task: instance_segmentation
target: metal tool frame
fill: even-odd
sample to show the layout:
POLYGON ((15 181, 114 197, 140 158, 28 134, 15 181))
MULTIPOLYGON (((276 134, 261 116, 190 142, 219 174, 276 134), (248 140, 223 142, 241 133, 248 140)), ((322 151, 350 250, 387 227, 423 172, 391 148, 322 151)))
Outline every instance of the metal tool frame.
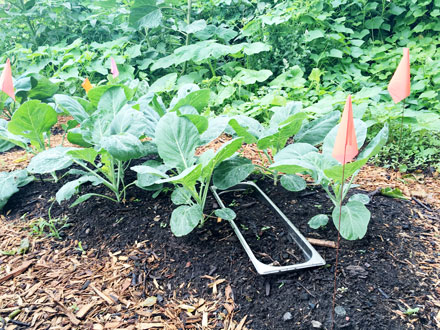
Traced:
POLYGON ((325 265, 326 262, 307 240, 285 215, 261 189, 253 182, 247 181, 248 182, 243 182, 229 189, 220 191, 216 186, 211 186, 211 190, 220 207, 225 208, 224 204, 220 197, 220 195, 230 192, 240 191, 244 191, 250 188, 255 189, 259 194, 260 199, 268 204, 285 223, 288 233, 295 243, 299 246, 303 253, 306 261, 301 263, 284 266, 274 266, 269 264, 265 264, 258 260, 243 236, 235 222, 232 220, 229 221, 235 233, 257 271, 261 275, 266 275, 320 266, 325 265))

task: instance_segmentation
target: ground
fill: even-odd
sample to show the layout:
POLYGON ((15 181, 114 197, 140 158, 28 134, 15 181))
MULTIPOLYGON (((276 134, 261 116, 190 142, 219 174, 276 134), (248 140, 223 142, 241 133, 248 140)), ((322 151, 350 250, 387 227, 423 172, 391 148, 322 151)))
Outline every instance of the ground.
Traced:
MULTIPOLYGON (((0 250, 21 252, 0 255, 0 316, 6 319, 12 313, 18 313, 4 329, 291 329, 330 328, 336 250, 330 247, 314 246, 326 261, 323 267, 263 277, 257 274, 228 222, 212 219, 189 236, 176 239, 169 230, 169 217, 173 207, 168 193, 152 199, 151 193, 135 188, 129 190, 126 203, 118 204, 101 198, 91 199, 75 208, 69 208, 69 203, 57 204, 51 199, 63 183, 64 178, 57 184, 38 180, 21 189, 7 204, 1 219, 0 250), (31 235, 33 228, 49 218, 49 210, 51 219, 65 219, 69 226, 61 231, 62 239, 31 235), (20 246, 29 239, 29 247, 20 251, 20 246)), ((351 242, 342 239, 337 284, 336 329, 434 329, 440 326, 440 252, 439 211, 440 187, 438 178, 417 173, 405 176, 400 173, 367 165, 357 179, 358 189, 370 195, 371 201, 368 207, 372 216, 365 239, 351 242), (394 199, 380 195, 378 188, 399 187, 408 199, 394 199)), ((288 264, 299 262, 302 257, 273 213, 251 193, 230 193, 224 201, 238 213, 237 222, 261 261, 288 264)), ((289 193, 262 176, 252 176, 254 180, 306 237, 335 242, 338 234, 331 223, 323 229, 311 230, 306 223, 312 216, 330 210, 330 202, 322 191, 315 186, 301 193, 289 193)), ((28 160, 17 150, 1 155, 0 165, 7 169, 24 167, 28 160)), ((245 146, 243 153, 256 161, 262 161, 252 146, 245 146)), ((206 214, 219 206, 210 195, 206 214)), ((229 138, 222 137, 210 146, 216 148, 229 138)), ((84 190, 105 192, 102 188, 89 186, 84 190)))

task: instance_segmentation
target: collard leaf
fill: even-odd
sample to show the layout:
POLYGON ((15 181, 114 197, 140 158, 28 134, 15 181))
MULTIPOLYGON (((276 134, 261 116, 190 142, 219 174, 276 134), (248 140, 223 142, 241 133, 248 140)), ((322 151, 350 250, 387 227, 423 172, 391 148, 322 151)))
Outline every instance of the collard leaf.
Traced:
POLYGON ((290 144, 280 151, 274 156, 274 159, 275 163, 282 161, 300 158, 305 155, 311 152, 318 152, 318 149, 311 145, 312 144, 304 143, 292 143, 294 144, 290 144))
POLYGON ((222 208, 214 211, 215 215, 220 218, 230 221, 235 219, 236 218, 236 214, 232 209, 228 208, 222 208))
POLYGON ((188 234, 198 226, 203 217, 203 212, 200 205, 196 204, 192 206, 184 205, 180 206, 173 211, 171 217, 170 224, 171 230, 175 236, 179 237, 184 236, 188 234))
POLYGON ((258 140, 257 145, 260 149, 272 148, 277 151, 284 147, 287 141, 290 137, 294 135, 300 130, 302 123, 306 116, 306 114, 301 112, 291 116, 278 127, 274 133, 269 129, 268 133, 263 133, 263 136, 258 140))
POLYGON ((75 180, 69 182, 65 184, 60 188, 56 194, 56 199, 59 204, 61 204, 61 202, 65 200, 69 200, 72 196, 78 192, 79 187, 83 184, 87 182, 95 181, 99 180, 94 176, 90 175, 88 176, 83 176, 75 180))
POLYGON ((52 107, 37 100, 32 100, 24 103, 15 111, 8 125, 8 129, 11 133, 22 136, 29 139, 33 145, 40 149, 44 147, 44 140, 43 133, 48 132, 53 125, 57 122, 57 114, 52 107))
POLYGON ((189 105, 193 107, 197 110, 199 114, 202 113, 203 110, 209 103, 211 93, 210 89, 202 89, 190 93, 183 98, 178 101, 174 106, 171 111, 175 111, 179 109, 181 107, 187 105, 189 105))
MULTIPOLYGON (((344 178, 347 179, 351 176, 357 171, 364 165, 367 163, 368 159, 364 158, 365 159, 360 159, 350 163, 345 164, 345 167, 344 178)), ((324 172, 327 177, 334 180, 336 182, 341 182, 343 170, 343 166, 339 164, 328 169, 325 169, 324 172)))
POLYGON ((349 201, 356 201, 360 202, 365 205, 367 205, 370 201, 369 195, 363 194, 358 193, 353 195, 349 198, 349 201))
POLYGON ((300 130, 295 136, 295 141, 297 142, 308 143, 312 145, 317 145, 323 142, 323 141, 326 136, 330 131, 338 122, 341 114, 337 111, 333 111, 319 118, 304 124, 303 125, 300 130))
POLYGON ((45 174, 50 173, 67 168, 68 167, 73 164, 72 157, 67 153, 71 150, 75 150, 75 148, 65 147, 56 147, 44 151, 38 154, 32 158, 27 168, 30 173, 45 174))
POLYGON ((104 93, 110 89, 117 87, 123 88, 125 95, 126 99, 129 100, 133 97, 134 93, 134 91, 127 86, 123 85, 105 85, 101 86, 98 86, 91 89, 87 94, 87 96, 90 101, 92 107, 94 108, 98 107, 98 105, 104 93))
POLYGON ((201 134, 207 129, 209 124, 208 120, 205 116, 192 114, 186 114, 182 116, 190 120, 196 127, 200 135, 201 134))
POLYGON ((177 79, 177 73, 170 73, 158 79, 151 85, 149 89, 149 93, 169 92, 169 91, 173 90, 177 79))
MULTIPOLYGON (((362 239, 366 234, 371 215, 370 213, 363 203, 356 201, 350 201, 342 207, 340 229, 340 233, 342 237, 348 240, 353 240, 362 239)), ((332 213, 333 223, 337 229, 339 225, 339 206, 335 207, 332 213)))
POLYGON ((77 149, 71 150, 67 152, 67 155, 71 156, 72 158, 82 160, 87 162, 93 164, 98 154, 98 152, 92 148, 85 148, 83 149, 77 149))
POLYGON ((199 132, 195 126, 186 118, 177 116, 175 113, 166 113, 160 120, 157 126, 155 135, 156 137, 155 142, 157 146, 160 157, 164 160, 165 164, 171 168, 175 167, 180 171, 193 165, 195 161, 194 151, 200 144, 199 132))
POLYGON ((162 13, 159 7, 156 6, 156 0, 135 0, 130 10, 129 25, 139 30, 145 28, 153 28, 157 27, 161 24, 162 18, 162 13))
POLYGON ((221 116, 217 116, 219 117, 210 118, 208 121, 208 128, 203 133, 200 137, 201 142, 200 140, 201 145, 204 145, 209 143, 214 140, 222 134, 225 130, 228 125, 230 119, 229 117, 221 116))
POLYGON ((106 137, 101 140, 101 146, 111 155, 117 159, 123 161, 127 161, 132 159, 136 159, 146 155, 143 145, 139 139, 135 136, 129 133, 125 133, 117 135, 113 135, 106 137))
POLYGON ((114 118, 110 124, 110 134, 114 135, 119 134, 128 133, 138 138, 146 134, 149 128, 148 121, 143 113, 139 111, 129 108, 116 114, 114 118))
POLYGON ((394 189, 390 187, 385 187, 387 188, 382 188, 380 191, 382 195, 393 198, 397 198, 406 200, 408 199, 407 197, 403 195, 402 191, 398 188, 394 188, 394 189))
POLYGON ((45 77, 31 77, 31 81, 32 87, 30 91, 28 93, 28 97, 29 99, 40 100, 44 100, 49 98, 53 96, 58 90, 58 86, 45 77))
POLYGON ((239 157, 234 157, 224 161, 214 170, 213 177, 213 184, 218 188, 224 190, 236 185, 245 179, 253 171, 254 167, 250 159, 239 157))
POLYGON ((68 131, 67 135, 67 139, 70 143, 87 148, 92 146, 93 145, 85 141, 81 133, 81 129, 78 127, 79 128, 75 128, 68 131))
POLYGON ((12 133, 8 131, 7 127, 8 123, 5 119, 0 119, 0 145, 2 148, 1 152, 7 151, 15 145, 19 146, 24 149, 26 149, 29 142, 29 140, 19 135, 12 134, 12 133))
POLYGON ((182 187, 176 187, 171 195, 171 199, 174 204, 177 205, 181 205, 190 204, 191 200, 191 194, 186 188, 182 187))
POLYGON ((234 118, 229 121, 229 124, 233 130, 237 135, 245 138, 244 143, 255 143, 262 134, 263 128, 260 123, 256 120, 242 115, 232 117, 234 118))
POLYGON ((282 176, 280 181, 282 186, 287 190, 295 192, 301 191, 305 189, 307 185, 305 180, 302 178, 296 175, 287 175, 287 174, 282 176))
POLYGON ((141 188, 149 187, 155 184, 159 179, 168 177, 166 174, 168 167, 161 163, 154 160, 150 160, 142 165, 131 167, 131 169, 137 173, 137 180, 136 185, 141 188))
POLYGON ((313 229, 318 229, 327 225, 329 218, 327 215, 323 214, 318 214, 310 219, 308 223, 309 227, 310 227, 313 229))
POLYGON ((23 186, 33 181, 33 176, 28 176, 28 172, 25 170, 19 170, 11 172, 0 172, 0 212, 6 204, 10 197, 14 194, 20 190, 18 188, 23 186))
POLYGON ((237 150, 241 148, 243 142, 243 138, 241 137, 232 140, 222 145, 222 146, 215 154, 206 165, 204 163, 203 170, 203 177, 205 178, 209 177, 216 166, 228 158, 234 155, 237 150))
POLYGON ((270 127, 278 128, 279 125, 285 122, 292 116, 298 113, 302 110, 302 103, 300 102, 292 102, 294 101, 287 103, 286 106, 282 107, 276 107, 272 109, 271 109, 274 113, 270 121, 270 127))
POLYGON ((89 115, 78 101, 73 98, 69 96, 60 94, 55 94, 54 97, 55 103, 56 103, 58 107, 60 107, 66 112, 72 116, 78 123, 81 123, 89 117, 89 115))
POLYGON ((201 174, 202 168, 202 164, 197 164, 183 170, 180 174, 156 181, 156 184, 158 184, 170 182, 174 184, 181 184, 186 187, 193 187, 199 178, 201 174))
POLYGON ((127 102, 127 98, 125 92, 123 88, 118 86, 113 86, 105 91, 102 95, 99 101, 97 108, 103 113, 111 114, 114 117, 124 106, 127 102))
POLYGON ((368 159, 377 154, 387 142, 388 138, 389 131, 388 124, 385 124, 383 128, 381 130, 371 141, 358 156, 359 159, 363 158, 367 158, 368 159))

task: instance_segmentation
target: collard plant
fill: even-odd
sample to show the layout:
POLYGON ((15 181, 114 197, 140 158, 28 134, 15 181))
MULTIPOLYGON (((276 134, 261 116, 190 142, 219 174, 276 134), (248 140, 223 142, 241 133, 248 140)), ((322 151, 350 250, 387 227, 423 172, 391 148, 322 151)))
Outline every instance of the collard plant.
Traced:
MULTIPOLYGON (((137 185, 143 189, 160 191, 164 184, 172 184, 175 188, 171 196, 173 203, 179 206, 173 211, 171 219, 171 230, 177 236, 182 236, 188 234, 198 225, 204 223, 208 217, 203 213, 211 181, 221 189, 225 189, 238 183, 247 177, 254 168, 250 160, 233 155, 241 146, 244 138, 239 138, 232 140, 215 153, 209 149, 200 156, 196 156, 196 148, 207 144, 219 136, 226 128, 230 119, 222 116, 209 119, 200 114, 209 103, 210 93, 209 89, 199 89, 194 83, 182 86, 167 108, 157 95, 149 94, 139 100, 140 109, 148 114, 153 128, 156 123, 154 133, 150 135, 157 149, 160 160, 150 160, 143 164, 131 168, 138 173, 137 185)), ((235 215, 232 210, 218 210, 218 215, 225 219, 233 219, 235 215)))
POLYGON ((100 196, 118 202, 124 200, 127 188, 130 184, 125 183, 125 172, 131 160, 139 158, 155 152, 155 146, 150 142, 140 140, 145 136, 149 135, 149 122, 147 117, 142 111, 136 110, 128 100, 132 95, 130 91, 120 86, 105 86, 105 89, 99 88, 96 92, 89 91, 90 103, 82 101, 82 104, 75 99, 64 95, 55 96, 56 102, 72 115, 80 127, 71 130, 67 136, 70 141, 85 148, 57 147, 44 151, 32 159, 28 167, 29 172, 40 174, 50 173, 68 168, 74 163, 80 168, 68 170, 67 174, 74 175, 79 177, 65 184, 56 194, 56 198, 59 203, 72 197, 79 189, 82 184, 89 182, 95 185, 103 185, 113 192, 113 197, 101 194, 89 193, 81 196, 71 205, 74 206, 94 196, 100 196), (93 111, 87 112, 88 107, 93 111), (96 110, 93 109, 96 103, 96 110))
MULTIPOLYGON (((206 118, 193 114, 188 116, 179 110, 165 114, 160 120, 156 129, 154 142, 157 146, 158 153, 163 162, 149 161, 142 165, 131 168, 138 173, 137 185, 147 189, 160 189, 160 185, 170 183, 176 187, 171 196, 173 203, 178 206, 172 213, 170 223, 172 232, 177 236, 187 235, 199 225, 203 225, 209 216, 204 214, 204 210, 209 189, 212 180, 214 185, 222 189, 226 189, 237 184, 246 178, 254 168, 250 160, 234 155, 241 146, 243 141, 242 137, 234 139, 225 144, 216 152, 210 149, 207 150, 199 156, 196 156, 196 148, 210 141, 222 132, 217 126, 227 127, 228 118, 216 118, 217 125, 212 121, 209 125, 206 118)), ((229 209, 216 210, 216 215, 228 220, 235 219, 235 213, 229 209)))
MULTIPOLYGON (((307 115, 302 110, 301 103, 297 102, 291 102, 284 107, 278 107, 273 109, 274 113, 269 123, 268 127, 264 127, 256 120, 242 115, 234 116, 229 123, 229 124, 238 136, 243 136, 246 143, 256 143, 259 149, 263 152, 270 164, 281 161, 293 156, 297 158, 302 156, 310 152, 316 152, 317 150, 314 146, 322 143, 325 136, 337 122, 339 117, 339 112, 333 112, 315 120, 309 121, 306 120, 307 115), (294 142, 285 148, 287 141, 292 138, 294 142)), ((304 179, 294 173, 282 174, 276 167, 272 168, 261 167, 263 173, 273 178, 274 186, 280 181, 282 186, 289 191, 300 191, 306 188, 306 183, 304 179)))
MULTIPOLYGON (((345 199, 352 185, 354 179, 363 165, 365 165, 369 159, 378 153, 385 144, 388 138, 388 127, 386 124, 383 128, 362 151, 358 156, 357 160, 345 165, 345 177, 350 179, 342 185, 341 179, 342 177, 343 166, 331 156, 339 124, 327 134, 324 140, 322 154, 315 150, 300 156, 288 147, 281 151, 285 153, 285 157, 270 166, 271 169, 280 171, 288 174, 305 173, 310 174, 316 183, 321 185, 334 205, 332 213, 333 224, 338 228, 339 214, 339 206, 345 199)), ((370 217, 370 213, 365 205, 369 203, 369 199, 367 195, 361 194, 355 194, 349 198, 348 202, 342 206, 340 229, 341 236, 348 240, 354 240, 363 238, 366 234, 370 217)), ((367 127, 361 120, 355 119, 356 135, 359 149, 363 146, 367 132, 367 127)), ((327 214, 321 214, 314 217, 309 221, 309 225, 313 228, 318 228, 327 224, 328 218, 327 214)))

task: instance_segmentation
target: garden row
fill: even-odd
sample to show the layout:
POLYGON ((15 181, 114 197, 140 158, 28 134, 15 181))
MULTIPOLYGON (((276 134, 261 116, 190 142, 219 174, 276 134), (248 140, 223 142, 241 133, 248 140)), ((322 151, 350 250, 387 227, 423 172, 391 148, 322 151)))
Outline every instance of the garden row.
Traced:
MULTIPOLYGON (((14 113, 9 123, 3 119, 0 138, 8 144, 14 144, 37 154, 32 159, 27 169, 8 173, 2 173, 1 207, 22 186, 32 181, 35 175, 49 174, 57 182, 60 171, 67 169, 63 175, 73 178, 56 193, 57 203, 69 200, 75 195, 80 195, 71 206, 77 205, 92 197, 100 196, 118 202, 124 201, 126 190, 133 185, 158 192, 173 187, 171 198, 176 207, 171 216, 170 225, 174 234, 178 236, 186 235, 209 218, 204 212, 208 192, 211 184, 220 189, 227 189, 246 179, 256 169, 250 160, 240 156, 239 151, 243 143, 255 143, 260 151, 270 161, 270 166, 259 169, 289 191, 299 191, 306 188, 306 182, 300 174, 309 174, 316 184, 320 184, 334 204, 333 221, 337 227, 340 201, 344 199, 356 174, 369 158, 378 153, 387 140, 389 127, 385 126, 363 149, 355 161, 345 165, 345 177, 350 179, 349 183, 342 185, 342 165, 331 156, 335 142, 340 114, 336 110, 317 119, 309 120, 299 102, 289 102, 285 107, 273 107, 269 125, 265 127, 256 120, 245 115, 206 117, 203 113, 211 95, 209 89, 201 89, 195 84, 185 84, 169 102, 164 102, 158 94, 148 93, 139 97, 137 91, 125 85, 108 84, 90 89, 86 99, 59 94, 53 95, 53 106, 34 100, 25 101, 14 113), (57 111, 74 117, 66 124, 67 140, 80 147, 63 147, 47 148, 46 141, 50 140, 50 130, 57 121, 57 111), (225 132, 234 138, 215 152, 209 149, 196 157, 196 149, 211 142, 225 132), (105 185, 110 194, 99 195, 95 193, 81 194, 81 184, 105 185), (136 171, 137 179, 133 182, 126 182, 126 171, 136 171), (140 159, 145 160, 141 165, 131 166, 131 162, 140 159), (322 153, 315 147, 322 144, 322 153), (294 142, 285 146, 292 136, 294 142)), ((350 240, 362 238, 366 233, 370 215, 365 206, 369 201, 366 195, 355 195, 343 206, 340 230, 342 236, 350 240)), ((367 125, 359 119, 355 119, 356 135, 359 149, 363 146, 367 133, 367 125)), ((328 218, 324 213, 311 219, 310 226, 318 228, 327 224, 328 218)), ((215 215, 227 220, 234 220, 235 214, 230 208, 215 210, 215 215)))

